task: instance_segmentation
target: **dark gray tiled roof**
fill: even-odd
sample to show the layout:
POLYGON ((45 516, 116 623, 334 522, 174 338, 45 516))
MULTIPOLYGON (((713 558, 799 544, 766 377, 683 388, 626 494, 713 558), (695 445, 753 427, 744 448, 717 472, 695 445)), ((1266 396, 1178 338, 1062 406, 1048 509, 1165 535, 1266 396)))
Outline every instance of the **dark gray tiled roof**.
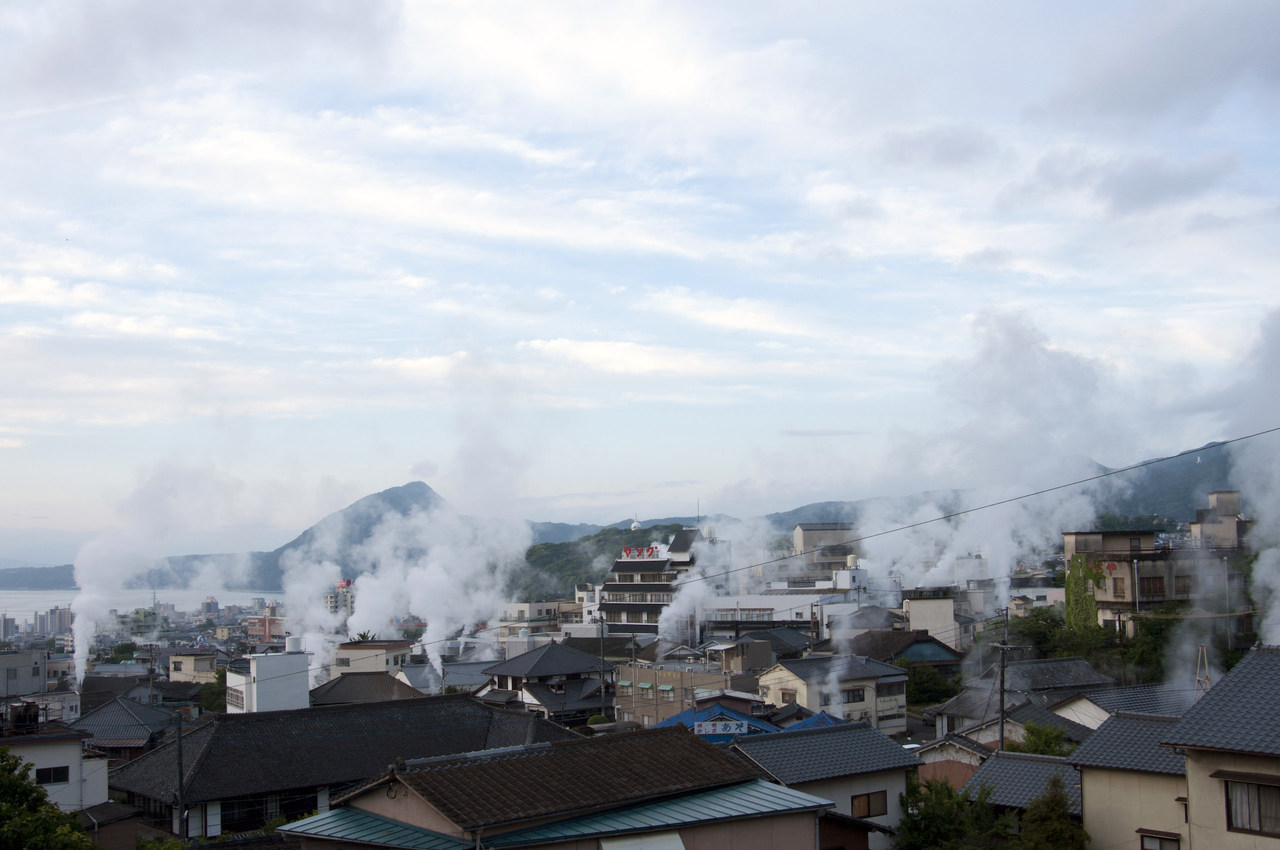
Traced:
POLYGON ((804 681, 824 680, 832 673, 842 680, 894 677, 900 677, 905 680, 907 672, 902 668, 861 656, 853 655, 839 656, 811 656, 799 659, 779 661, 780 665, 804 681))
POLYGON ((1178 718, 1150 715, 1128 714, 1121 713, 1110 718, 1099 727, 1088 740, 1067 757, 1072 764, 1087 768, 1097 768, 1177 775, 1185 775, 1185 759, 1170 748, 1160 746, 1160 742, 1169 734, 1178 718))
POLYGON ((68 725, 93 734, 93 746, 110 747, 135 747, 144 746, 167 727, 176 722, 176 712, 161 707, 146 705, 125 697, 119 697, 94 709, 68 725))
MULTIPOLYGON (((211 720, 187 727, 183 737, 185 800, 195 803, 328 785, 343 786, 379 775, 398 757, 408 759, 454 754, 516 745, 536 741, 574 740, 580 736, 534 715, 497 711, 468 696, 450 695, 388 702, 316 707, 289 711, 218 715, 211 720)), ((110 787, 166 802, 177 800, 176 745, 170 742, 118 768, 109 778, 110 787)))
POLYGON ((989 801, 994 805, 1022 809, 1046 790, 1050 777, 1056 774, 1061 778, 1068 797, 1070 811, 1078 816, 1081 812, 1080 775, 1066 758, 1005 752, 996 752, 986 759, 962 789, 972 798, 977 798, 978 790, 985 784, 993 789, 989 801))
POLYGON ((1215 749, 1257 754, 1280 755, 1280 669, 1280 646, 1258 646, 1250 652, 1186 712, 1163 741, 1181 747, 1215 749))
POLYGON ((342 674, 311 690, 309 696, 311 706, 376 702, 392 700, 422 698, 425 694, 385 672, 351 672, 342 674))
MULTIPOLYGON (((484 672, 490 675, 516 676, 526 678, 600 672, 602 665, 598 655, 590 655, 562 644, 550 643, 489 667, 484 672)), ((604 671, 612 670, 613 665, 606 660, 603 664, 604 671)))
POLYGON ((1124 712, 1170 716, 1181 716, 1195 702, 1196 690, 1194 683, 1179 684, 1169 683, 1151 684, 1119 687, 1091 691, 1086 694, 1069 697, 1083 696, 1108 713, 1124 712))
POLYGON ((737 740, 734 746, 784 784, 788 785, 830 778, 918 767, 921 763, 918 758, 868 723, 862 722, 744 737, 737 740))
MULTIPOLYGON (((1007 689, 1027 692, 1047 690, 1103 688, 1113 684, 1114 680, 1099 673, 1083 658, 1071 657, 1007 662, 1005 673, 1007 689)), ((983 679, 999 682, 1000 674, 999 664, 993 664, 983 675, 983 679)))
POLYGON ((1091 737, 1094 730, 1084 725, 1052 713, 1036 699, 1032 698, 1007 713, 1008 718, 1025 726, 1029 723, 1061 729, 1069 740, 1078 743, 1085 741, 1091 737))

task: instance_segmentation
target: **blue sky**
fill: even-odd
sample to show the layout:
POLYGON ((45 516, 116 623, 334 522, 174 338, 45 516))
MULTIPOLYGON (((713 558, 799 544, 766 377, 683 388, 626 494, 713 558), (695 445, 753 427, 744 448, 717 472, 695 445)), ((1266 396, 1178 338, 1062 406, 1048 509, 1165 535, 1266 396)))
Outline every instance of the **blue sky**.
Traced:
POLYGON ((1246 387, 1270 387, 1278 293, 1280 7, 1268 2, 801 4, 114 3, 0 4, 0 557, 64 559, 57 534, 141 523, 178 550, 274 548, 320 517, 368 493, 421 478, 466 512, 590 522, 713 511, 748 516, 808 503, 933 487, 1055 484, 1065 472, 1047 459, 1083 456, 1118 466, 1274 424, 1246 387))

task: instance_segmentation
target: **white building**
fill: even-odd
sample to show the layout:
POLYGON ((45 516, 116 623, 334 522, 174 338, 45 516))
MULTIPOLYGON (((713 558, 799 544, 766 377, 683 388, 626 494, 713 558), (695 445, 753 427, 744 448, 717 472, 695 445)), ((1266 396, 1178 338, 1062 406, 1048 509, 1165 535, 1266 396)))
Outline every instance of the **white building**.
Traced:
POLYGON ((286 652, 253 655, 234 660, 227 665, 227 713, 249 713, 304 708, 309 707, 309 672, 311 653, 302 652, 301 638, 289 637, 286 641, 286 652))

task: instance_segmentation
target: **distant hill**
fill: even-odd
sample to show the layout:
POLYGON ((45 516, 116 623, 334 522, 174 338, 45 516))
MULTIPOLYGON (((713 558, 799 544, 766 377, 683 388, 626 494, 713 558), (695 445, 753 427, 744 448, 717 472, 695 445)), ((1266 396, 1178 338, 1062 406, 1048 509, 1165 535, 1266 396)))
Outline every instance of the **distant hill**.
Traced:
MULTIPOLYGON (((335 538, 344 577, 356 578, 356 570, 344 555, 369 538, 378 522, 391 511, 406 516, 414 511, 453 510, 449 504, 424 482, 413 482, 362 498, 346 508, 328 516, 285 545, 271 552, 174 556, 165 559, 137 581, 140 586, 183 586, 211 562, 225 567, 226 574, 244 576, 232 589, 280 590, 282 577, 281 558, 288 552, 308 547, 321 534, 335 538)), ((677 528, 697 524, 699 517, 683 516, 641 521, 642 531, 630 533, 631 518, 607 525, 531 522, 535 542, 528 555, 531 571, 515 579, 516 589, 523 598, 563 593, 576 582, 591 580, 623 546, 648 542, 677 528)), ((1222 443, 1210 443, 1170 459, 1114 476, 1112 494, 1096 506, 1100 514, 1165 517, 1184 522, 1194 519, 1196 510, 1207 506, 1208 492, 1230 488, 1230 448, 1222 443)), ((799 522, 857 522, 870 506, 883 504, 882 498, 843 502, 831 501, 814 503, 763 517, 779 534, 787 534, 799 522)), ((62 589, 74 587, 71 565, 52 567, 14 567, 0 570, 0 589, 62 589)), ((932 491, 899 499, 905 509, 929 501, 948 512, 959 505, 960 491, 932 491)), ((701 518, 703 524, 726 524, 734 518, 719 515, 701 518)), ((1099 473, 1113 471, 1098 465, 1099 473)))

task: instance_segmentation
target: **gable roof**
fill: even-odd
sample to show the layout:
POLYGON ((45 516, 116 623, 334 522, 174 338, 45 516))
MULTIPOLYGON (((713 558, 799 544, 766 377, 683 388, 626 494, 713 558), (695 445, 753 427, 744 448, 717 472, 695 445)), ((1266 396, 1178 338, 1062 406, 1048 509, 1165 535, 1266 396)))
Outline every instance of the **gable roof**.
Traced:
POLYGON ((1107 719, 1084 744, 1079 747, 1067 758, 1076 767, 1096 768, 1176 775, 1185 775, 1185 758, 1170 748, 1160 746, 1160 742, 1169 734, 1178 718, 1153 715, 1128 714, 1122 713, 1107 719))
POLYGON ((837 656, 810 656, 799 659, 781 660, 778 665, 799 678, 807 682, 826 679, 833 674, 842 681, 860 679, 901 678, 904 682, 908 675, 904 669, 862 656, 852 655, 839 655, 837 656))
POLYGON ((1181 716, 1194 704, 1197 693, 1194 683, 1181 684, 1175 683, 1150 684, 1114 687, 1109 689, 1091 690, 1086 693, 1074 693, 1054 703, 1055 708, 1077 698, 1083 698, 1111 714, 1122 712, 1168 716, 1181 716))
POLYGON ((99 706, 68 725, 93 734, 93 746, 120 748, 129 748, 146 746, 159 733, 176 722, 176 712, 155 706, 146 705, 126 697, 117 697, 109 702, 99 706))
POLYGON ((312 689, 309 694, 311 706, 335 705, 421 698, 425 695, 406 683, 383 671, 369 672, 350 672, 344 673, 312 689))
MULTIPOLYGON (((761 733, 770 733, 780 731, 779 727, 762 719, 757 718, 716 702, 712 702, 700 708, 688 708, 656 724, 651 729, 679 725, 692 729, 695 723, 723 719, 746 722, 761 733)), ((731 740, 733 735, 727 734, 722 736, 704 736, 708 740, 731 740)))
POLYGON ((1057 774, 1061 779, 1068 798, 1070 812, 1078 816, 1081 812, 1080 776, 1066 758, 1006 752, 993 752, 979 767, 962 789, 974 800, 983 784, 993 789, 988 801, 995 805, 1022 809, 1046 790, 1050 777, 1057 774))
MULTIPOLYGON (((562 689, 554 690, 550 685, 537 683, 525 683, 522 689, 554 715, 587 712, 604 712, 601 702, 601 682, 597 679, 572 679, 564 682, 562 689)), ((606 707, 612 703, 612 697, 605 692, 604 697, 606 707)))
POLYGON ((534 819, 569 816, 745 782, 759 777, 756 771, 680 726, 513 748, 494 752, 420 761, 393 775, 461 829, 467 830, 515 824, 534 819))
POLYGON ((736 739, 733 746, 779 781, 787 785, 824 779, 916 767, 922 764, 918 758, 868 723, 862 722, 799 730, 788 730, 769 735, 736 739))
POLYGON ((820 710, 818 713, 811 716, 789 726, 787 731, 794 731, 812 728, 821 728, 842 725, 850 722, 829 714, 824 710, 820 710))
POLYGON ((766 630, 754 631, 732 642, 736 644, 741 644, 759 640, 769 641, 773 652, 779 656, 802 652, 810 647, 811 639, 809 634, 796 629, 781 627, 766 630))
POLYGON ((849 645, 852 652, 886 662, 901 657, 916 660, 958 662, 963 660, 963 654, 922 630, 871 629, 854 636, 849 645))
POLYGON ((1256 646, 1244 657, 1195 704, 1170 731, 1164 742, 1175 746, 1271 755, 1280 755, 1280 669, 1280 646, 1256 646))
MULTIPOLYGON (((184 735, 184 794, 186 801, 195 803, 325 785, 342 786, 381 775, 397 757, 409 759, 504 747, 531 741, 558 741, 579 738, 577 734, 534 715, 497 711, 466 695, 448 695, 387 702, 315 707, 288 711, 216 715, 213 719, 193 726, 184 735)), ((110 787, 169 803, 177 799, 177 747, 168 743, 118 768, 109 778, 110 787)))
MULTIPOLYGON (((1039 659, 1007 662, 1005 674, 1007 689, 1027 692, 1051 690, 1103 688, 1114 684, 1114 680, 1099 673, 1083 658, 1077 657, 1039 659)), ((999 664, 994 664, 981 675, 983 680, 998 680, 1000 675, 999 664)))
POLYGON ((1078 743, 1083 742, 1090 738, 1094 732, 1090 727, 1052 713, 1033 697, 1007 712, 1006 716, 1011 720, 1025 726, 1030 723, 1062 730, 1068 740, 1078 743))
POLYGON ((602 664, 600 658, 558 643, 548 643, 510 659, 485 668, 483 672, 492 676, 500 675, 527 678, 600 672, 602 667, 606 671, 612 670, 614 665, 606 660, 602 664))

